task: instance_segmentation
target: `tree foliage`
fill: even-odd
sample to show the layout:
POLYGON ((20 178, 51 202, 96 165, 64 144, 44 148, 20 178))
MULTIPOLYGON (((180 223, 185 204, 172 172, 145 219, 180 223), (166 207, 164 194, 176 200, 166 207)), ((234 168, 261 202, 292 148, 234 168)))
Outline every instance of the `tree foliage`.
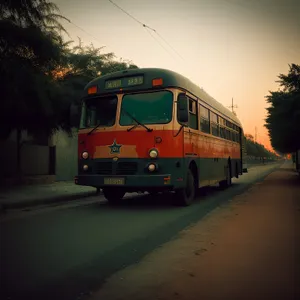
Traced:
POLYGON ((67 94, 71 93, 72 96, 66 95, 70 99, 78 103, 81 97, 81 95, 86 84, 93 79, 101 75, 105 75, 116 71, 134 68, 138 68, 135 65, 117 61, 114 53, 102 53, 103 47, 99 48, 95 48, 92 44, 88 46, 83 45, 80 39, 78 45, 68 49, 65 54, 64 59, 64 64, 58 67, 54 72, 57 80, 67 94))
MULTIPOLYGON (((71 124, 64 123, 64 120, 69 120, 70 104, 75 104, 79 106, 81 103, 81 98, 84 88, 88 82, 101 75, 105 75, 117 71, 128 69, 137 68, 135 65, 116 60, 114 53, 102 53, 103 47, 99 48, 95 48, 92 44, 88 46, 83 45, 80 39, 78 45, 68 49, 65 53, 64 58, 64 63, 53 72, 57 82, 60 86, 61 90, 61 94, 60 98, 65 105, 64 113, 62 113, 63 118, 60 123, 65 130, 70 130, 71 124)), ((79 125, 79 114, 77 117, 79 125)))
POLYGON ((55 69, 62 59, 61 55, 60 46, 62 40, 59 32, 64 29, 59 24, 58 19, 63 17, 58 14, 58 10, 55 5, 42 0, 15 0, 11 1, 2 1, 0 8, 0 62, 1 78, 0 85, 2 96, 2 106, 0 117, 5 124, 0 127, 2 137, 8 135, 12 129, 25 129, 31 132, 38 132, 42 131, 49 135, 57 126, 56 111, 59 106, 58 92, 57 85, 51 75, 51 71, 55 69))
POLYGON ((69 117, 69 108, 72 102, 79 102, 82 90, 88 82, 101 74, 106 74, 118 70, 137 67, 133 64, 117 61, 113 53, 102 53, 102 48, 94 48, 93 45, 83 46, 81 42, 76 46, 71 47, 72 42, 65 42, 61 35, 65 30, 59 21, 67 18, 60 15, 58 7, 54 4, 45 0, 2 0, 0 4, 0 63, 1 79, 0 83, 2 106, 0 113, 1 122, 0 131, 0 138, 6 138, 13 129, 26 130, 33 135, 50 135, 59 128, 70 130, 69 117))
POLYGON ((255 142, 253 136, 250 134, 245 134, 245 143, 246 151, 248 156, 258 158, 260 159, 265 158, 269 158, 274 159, 278 156, 276 154, 266 149, 262 144, 255 142))
POLYGON ((273 148, 283 153, 287 153, 294 152, 298 149, 300 149, 300 65, 292 64, 287 75, 281 74, 278 76, 280 80, 278 81, 283 90, 277 91, 271 91, 267 97, 267 102, 271 105, 267 109, 268 112, 265 125, 268 130, 273 148))

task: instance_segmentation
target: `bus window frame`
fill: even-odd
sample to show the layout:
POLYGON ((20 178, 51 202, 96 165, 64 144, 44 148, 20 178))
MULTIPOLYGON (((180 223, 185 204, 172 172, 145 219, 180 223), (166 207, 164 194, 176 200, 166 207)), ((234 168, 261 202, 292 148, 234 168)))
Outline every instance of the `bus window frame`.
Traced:
POLYGON ((198 108, 198 100, 193 98, 189 96, 187 96, 188 100, 188 109, 189 115, 188 128, 192 129, 193 130, 199 130, 199 125, 198 108), (193 115, 196 117, 196 124, 197 128, 192 128, 190 125, 190 116, 193 115), (192 112, 190 109, 190 103, 192 103, 192 112))
POLYGON ((211 122, 210 120, 211 135, 215 137, 220 137, 220 132, 219 119, 219 115, 216 113, 212 111, 210 111, 210 118, 211 122), (217 134, 217 135, 213 133, 213 126, 215 126, 216 124, 217 134), (216 116, 216 120, 217 121, 213 120, 212 116, 213 117, 216 116))
POLYGON ((174 118, 174 105, 176 101, 175 100, 175 94, 173 90, 166 88, 161 88, 163 89, 147 90, 142 90, 126 93, 125 92, 121 95, 120 100, 120 104, 118 122, 118 126, 125 127, 130 127, 134 125, 135 124, 127 125, 121 125, 120 122, 121 112, 122 110, 123 98, 128 95, 141 94, 145 94, 161 92, 163 91, 168 92, 172 94, 172 106, 171 110, 172 112, 170 121, 167 123, 147 123, 141 122, 145 125, 150 126, 163 125, 167 125, 173 122, 174 118))
POLYGON ((202 133, 207 134, 211 134, 210 121, 210 109, 205 106, 200 102, 198 103, 199 105, 198 104, 199 114, 199 131, 202 133), (201 120, 202 118, 206 120, 207 122, 208 120, 209 128, 209 132, 208 132, 201 130, 201 120), (206 109, 208 112, 208 118, 204 117, 201 116, 201 114, 202 108, 206 109))

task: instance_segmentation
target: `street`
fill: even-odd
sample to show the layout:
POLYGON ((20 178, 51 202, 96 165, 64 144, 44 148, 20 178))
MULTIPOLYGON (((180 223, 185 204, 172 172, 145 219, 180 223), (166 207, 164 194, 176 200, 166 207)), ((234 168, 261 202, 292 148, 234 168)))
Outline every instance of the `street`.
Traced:
POLYGON ((90 198, 86 200, 55 207, 51 206, 26 212, 15 212, 1 218, 1 247, 0 251, 1 259, 1 299, 79 299, 89 296, 90 292, 98 289, 105 279, 117 271, 137 262, 149 252, 177 236, 178 232, 201 219, 220 205, 226 203, 235 196, 243 193, 253 184, 261 180, 278 166, 277 164, 263 166, 255 167, 238 179, 233 179, 234 185, 227 190, 222 191, 216 188, 203 189, 194 204, 185 208, 171 206, 170 196, 162 195, 157 197, 129 195, 122 205, 114 207, 109 206, 102 196, 90 198))

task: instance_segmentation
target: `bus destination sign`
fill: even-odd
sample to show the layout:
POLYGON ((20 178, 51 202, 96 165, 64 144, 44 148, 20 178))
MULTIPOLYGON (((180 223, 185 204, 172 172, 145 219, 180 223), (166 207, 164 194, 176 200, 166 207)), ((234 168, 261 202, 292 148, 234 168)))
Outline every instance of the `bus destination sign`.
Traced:
POLYGON ((105 89, 114 89, 118 88, 134 86, 143 84, 143 76, 137 76, 133 77, 127 77, 119 79, 105 81, 105 89))

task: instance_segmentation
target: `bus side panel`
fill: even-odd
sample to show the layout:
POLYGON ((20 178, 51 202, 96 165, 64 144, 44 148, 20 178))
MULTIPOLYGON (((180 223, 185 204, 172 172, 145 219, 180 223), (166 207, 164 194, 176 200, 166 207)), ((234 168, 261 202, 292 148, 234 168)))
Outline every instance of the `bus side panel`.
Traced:
POLYGON ((234 142, 199 133, 195 130, 187 128, 184 133, 184 152, 187 169, 192 161, 195 161, 197 166, 199 186, 203 186, 216 183, 217 182, 226 179, 226 175, 229 158, 231 163, 231 176, 233 177, 241 173, 241 148, 239 144, 234 142))

